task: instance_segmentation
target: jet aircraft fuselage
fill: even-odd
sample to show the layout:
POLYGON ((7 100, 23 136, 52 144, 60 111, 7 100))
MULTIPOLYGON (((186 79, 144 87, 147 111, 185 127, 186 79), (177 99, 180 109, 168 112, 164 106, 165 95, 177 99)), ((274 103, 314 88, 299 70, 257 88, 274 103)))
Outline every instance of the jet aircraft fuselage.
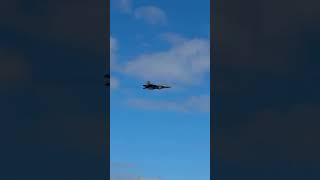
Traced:
POLYGON ((166 88, 172 88, 170 86, 161 84, 152 84, 149 80, 144 86, 143 84, 144 88, 142 89, 147 89, 151 90, 158 89, 158 90, 166 88))

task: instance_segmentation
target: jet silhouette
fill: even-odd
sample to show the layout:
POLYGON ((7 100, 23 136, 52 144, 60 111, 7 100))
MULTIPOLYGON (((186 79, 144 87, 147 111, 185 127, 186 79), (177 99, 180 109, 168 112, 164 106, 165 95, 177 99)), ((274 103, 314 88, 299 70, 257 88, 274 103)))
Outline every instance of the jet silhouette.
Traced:
POLYGON ((164 84, 161 85, 153 84, 149 81, 148 80, 144 86, 143 84, 144 88, 142 89, 147 89, 151 90, 158 89, 158 90, 166 88, 171 88, 171 87, 167 85, 162 85, 164 84))

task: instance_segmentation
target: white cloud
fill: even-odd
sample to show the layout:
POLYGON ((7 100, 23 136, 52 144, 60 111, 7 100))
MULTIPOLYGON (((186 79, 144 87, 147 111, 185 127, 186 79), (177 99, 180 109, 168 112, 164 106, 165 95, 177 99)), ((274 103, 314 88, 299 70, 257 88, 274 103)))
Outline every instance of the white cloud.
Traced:
MULTIPOLYGON (((110 39, 110 63, 111 67, 110 65, 111 70, 116 69, 116 53, 118 49, 118 42, 116 38, 115 40, 115 38, 111 36, 110 39)), ((118 79, 113 76, 111 76, 110 79, 110 87, 111 89, 115 89, 119 87, 120 83, 118 79)))
POLYGON ((110 51, 111 53, 115 53, 116 52, 118 48, 118 44, 117 40, 113 37, 111 35, 110 40, 110 51))
POLYGON ((163 111, 184 112, 210 112, 210 96, 205 95, 203 96, 193 96, 188 98, 187 100, 179 102, 164 100, 158 101, 160 100, 154 100, 135 98, 129 99, 127 102, 128 105, 135 108, 147 110, 163 111))
POLYGON ((163 178, 157 177, 153 178, 147 177, 139 177, 139 180, 160 180, 163 178))
POLYGON ((129 61, 121 66, 121 71, 126 74, 140 79, 144 81, 150 80, 155 81, 162 81, 166 83, 171 83, 177 85, 174 83, 180 83, 186 85, 191 85, 200 84, 207 73, 208 74, 210 71, 210 45, 209 40, 205 39, 185 39, 176 35, 170 35, 164 36, 171 43, 172 47, 166 51, 151 53, 147 54, 143 54, 129 61))
POLYGON ((163 178, 159 177, 150 177, 142 176, 132 172, 136 166, 135 164, 122 163, 118 163, 112 162, 111 165, 111 171, 110 180, 160 180, 163 178))
POLYGON ((119 87, 120 83, 118 79, 114 77, 110 77, 110 87, 111 89, 115 89, 119 87))
POLYGON ((127 173, 116 173, 118 174, 113 174, 110 176, 110 180, 162 180, 162 178, 158 177, 153 178, 149 177, 141 176, 135 174, 127 173))
POLYGON ((120 169, 125 168, 132 168, 136 167, 136 165, 131 163, 121 163, 111 162, 110 165, 111 169, 115 169, 122 168, 120 169))
POLYGON ((187 41, 188 40, 180 35, 180 34, 168 32, 166 33, 165 33, 161 35, 162 39, 168 42, 173 45, 177 45, 187 41))
POLYGON ((115 4, 117 9, 118 9, 123 13, 131 13, 132 9, 132 0, 115 0, 115 4))
POLYGON ((116 53, 118 49, 118 42, 116 38, 115 40, 115 38, 111 36, 110 39, 110 63, 111 67, 115 66, 116 57, 116 53))
POLYGON ((121 173, 115 173, 110 175, 110 180, 139 180, 139 176, 135 175, 136 174, 121 173))
POLYGON ((167 20, 166 13, 161 9, 157 7, 153 6, 143 6, 136 9, 135 10, 134 15, 136 19, 142 19, 149 23, 150 24, 154 25, 159 24, 165 24, 167 20))

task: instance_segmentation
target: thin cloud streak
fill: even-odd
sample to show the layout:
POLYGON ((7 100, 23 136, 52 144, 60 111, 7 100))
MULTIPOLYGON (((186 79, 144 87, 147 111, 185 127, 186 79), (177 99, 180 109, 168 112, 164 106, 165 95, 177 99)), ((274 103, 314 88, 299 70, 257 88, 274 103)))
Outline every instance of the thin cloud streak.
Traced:
POLYGON ((141 19, 152 25, 162 25, 166 24, 167 20, 167 17, 165 11, 157 7, 153 6, 143 6, 135 9, 134 16, 137 19, 141 19))
POLYGON ((111 36, 110 39, 110 62, 111 66, 115 65, 116 57, 116 53, 118 49, 118 43, 117 39, 111 36))
POLYGON ((119 88, 120 84, 119 79, 115 77, 110 77, 110 88, 113 90, 119 88))
POLYGON ((111 165, 111 173, 110 180, 162 180, 162 178, 160 177, 150 177, 139 175, 135 173, 131 172, 128 171, 132 169, 138 167, 134 164, 124 163, 118 163, 112 162, 111 165))
POLYGON ((115 0, 115 3, 116 7, 120 12, 125 13, 131 13, 132 11, 132 0, 115 0))
POLYGON ((187 99, 188 100, 177 102, 178 101, 160 100, 153 100, 137 98, 132 98, 126 101, 126 104, 134 108, 146 110, 162 111, 181 112, 199 112, 204 113, 210 112, 210 97, 206 95, 202 95, 204 96, 192 96, 187 99))
POLYGON ((121 72, 144 81, 151 79, 158 81, 163 81, 167 83, 190 85, 199 85, 204 79, 206 74, 210 72, 210 47, 209 40, 205 39, 200 39, 196 38, 183 41, 177 38, 170 40, 174 42, 169 50, 160 52, 156 52, 147 54, 143 54, 131 60, 125 64, 121 66, 121 72), (177 43, 178 40, 181 43, 177 43))
POLYGON ((113 174, 110 176, 110 180, 162 180, 162 178, 158 177, 150 177, 140 176, 135 174, 127 173, 116 173, 118 174, 113 174))

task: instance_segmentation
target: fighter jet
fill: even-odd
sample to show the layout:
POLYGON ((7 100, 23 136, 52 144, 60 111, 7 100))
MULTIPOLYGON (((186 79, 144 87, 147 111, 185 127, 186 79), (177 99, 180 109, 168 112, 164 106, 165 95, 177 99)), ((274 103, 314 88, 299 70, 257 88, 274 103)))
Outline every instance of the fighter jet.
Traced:
POLYGON ((149 81, 148 80, 144 86, 143 84, 144 88, 142 89, 147 89, 151 90, 158 89, 159 90, 165 88, 172 88, 170 86, 162 84, 161 85, 153 84, 149 81))

